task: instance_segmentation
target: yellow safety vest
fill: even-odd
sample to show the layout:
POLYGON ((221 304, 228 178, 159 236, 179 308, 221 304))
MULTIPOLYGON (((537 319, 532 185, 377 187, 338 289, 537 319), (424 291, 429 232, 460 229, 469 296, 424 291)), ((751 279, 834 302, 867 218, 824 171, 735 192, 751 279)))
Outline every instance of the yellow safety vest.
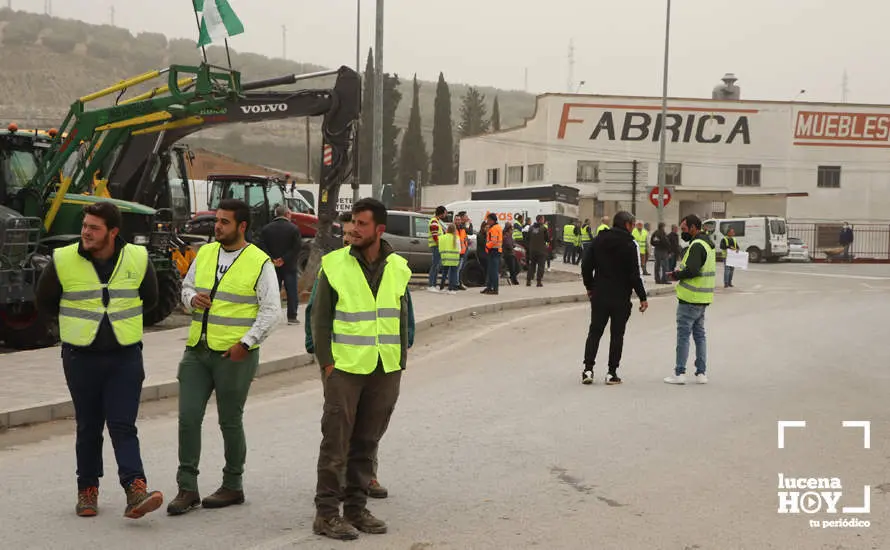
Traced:
POLYGON ((687 247, 680 265, 680 270, 685 269, 685 264, 691 249, 695 246, 706 247, 707 258, 698 277, 682 280, 677 284, 676 289, 678 299, 688 303, 697 304, 709 304, 713 302, 716 272, 716 251, 703 240, 696 239, 687 247))
POLYGON ((597 235, 604 230, 608 230, 609 228, 610 227, 606 224, 604 223, 600 225, 599 225, 596 232, 597 235))
POLYGON ((456 235, 446 233, 439 237, 439 248, 442 264, 445 267, 458 266, 460 262, 460 245, 456 235))
POLYGON ((641 254, 645 254, 647 249, 648 235, 648 231, 644 229, 640 230, 634 228, 632 232, 633 239, 637 241, 639 248, 641 254))
POLYGON ((580 236, 582 244, 589 243, 592 239, 590 232, 590 225, 586 225, 581 227, 581 236, 580 236))
POLYGON ((523 237, 523 234, 521 226, 517 225, 514 224, 512 234, 515 243, 516 242, 521 241, 523 237))
MULTIPOLYGON (((217 283, 216 277, 221 246, 218 241, 200 247, 195 262, 195 289, 199 292, 211 294, 212 304, 209 310, 193 309, 187 346, 193 347, 201 341, 203 318, 207 315, 206 342, 208 349, 223 352, 239 342, 254 324, 259 308, 256 286, 265 263, 270 261, 268 255, 256 246, 249 243, 242 251, 217 283)), ((251 349, 259 347, 255 345, 251 349)))
POLYGON ((326 254, 322 259, 322 269, 337 297, 331 338, 335 368, 348 373, 366 375, 373 373, 380 359, 385 373, 399 370, 401 357, 400 318, 401 300, 405 294, 412 274, 404 258, 394 253, 387 256, 383 275, 375 298, 357 259, 351 255, 349 247, 326 254))
POLYGON ((574 234, 574 225, 570 224, 564 225, 563 236, 563 241, 568 244, 576 245, 577 235, 574 234))
POLYGON ((113 272, 107 284, 101 282, 92 262, 78 253, 79 244, 74 244, 54 250, 53 260, 62 290, 59 317, 60 338, 62 342, 76 346, 85 347, 91 345, 95 339, 102 319, 107 315, 118 343, 122 346, 132 345, 141 341, 143 333, 142 301, 138 292, 148 268, 148 252, 144 246, 127 244, 121 249, 113 272), (103 289, 107 289, 109 296, 108 306, 103 305, 103 289))

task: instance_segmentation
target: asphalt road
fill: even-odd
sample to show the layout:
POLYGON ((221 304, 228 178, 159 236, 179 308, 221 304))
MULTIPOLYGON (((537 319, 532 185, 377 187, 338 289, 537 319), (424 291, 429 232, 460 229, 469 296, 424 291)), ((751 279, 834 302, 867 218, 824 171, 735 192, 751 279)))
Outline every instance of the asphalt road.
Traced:
MULTIPOLYGON (((476 318, 442 331, 414 350, 402 386, 402 396, 380 452, 380 478, 392 493, 388 500, 371 502, 371 510, 390 523, 390 533, 341 544, 314 536, 311 527, 321 404, 320 384, 311 369, 258 381, 246 414, 249 449, 245 505, 218 511, 200 510, 176 519, 157 513, 137 522, 121 517, 124 504, 108 442, 100 517, 85 520, 74 516, 74 448, 70 421, 0 434, 0 530, 5 548, 165 548, 324 549, 351 546, 372 549, 755 549, 879 549, 890 541, 890 415, 886 406, 890 385, 890 281, 886 270, 839 270, 783 265, 746 287, 746 273, 737 275, 737 289, 720 293, 708 314, 710 385, 677 387, 661 382, 673 365, 675 300, 654 298, 647 313, 633 312, 619 386, 605 387, 598 368, 596 386, 579 385, 581 354, 589 312, 586 305, 523 311, 476 318), (865 485, 869 485, 870 513, 778 515, 778 474, 796 478, 837 478, 842 486, 839 506, 862 507, 865 485), (869 521, 868 528, 814 528, 809 522, 845 518, 869 521), (785 449, 777 449, 778 420, 806 420, 807 427, 787 430, 785 449), (871 420, 870 449, 863 449, 863 429, 841 427, 843 420, 871 420)), ((140 428, 150 485, 175 494, 176 420, 169 401, 146 406, 140 428)), ((222 464, 220 439, 212 410, 206 421, 202 492, 215 490, 222 464)))

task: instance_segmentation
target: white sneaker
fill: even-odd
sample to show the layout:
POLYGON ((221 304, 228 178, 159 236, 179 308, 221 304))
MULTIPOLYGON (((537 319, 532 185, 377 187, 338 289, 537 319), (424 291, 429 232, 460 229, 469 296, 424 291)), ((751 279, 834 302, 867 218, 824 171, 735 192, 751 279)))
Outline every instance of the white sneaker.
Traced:
POLYGON ((429 286, 431 287, 428 287, 428 291, 431 292, 437 292, 439 291, 437 287, 433 286, 429 286))
POLYGON ((456 295, 457 293, 457 291, 453 290, 449 290, 446 292, 450 295, 456 295))
POLYGON ((708 379, 706 375, 704 374, 696 374, 695 377, 697 383, 700 384, 706 384, 708 383, 708 379))
POLYGON ((686 374, 681 374, 679 375, 672 375, 664 378, 664 382, 669 384, 678 385, 682 385, 686 384, 686 374))

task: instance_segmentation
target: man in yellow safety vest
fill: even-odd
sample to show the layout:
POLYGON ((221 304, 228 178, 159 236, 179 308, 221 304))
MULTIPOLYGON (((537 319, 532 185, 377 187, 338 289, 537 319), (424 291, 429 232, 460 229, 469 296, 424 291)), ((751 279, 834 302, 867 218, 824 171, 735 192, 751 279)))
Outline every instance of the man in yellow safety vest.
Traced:
POLYGON ((609 216, 602 216, 601 224, 597 227, 596 231, 596 235, 598 235, 604 230, 608 230, 610 227, 610 221, 611 221, 609 216))
POLYGON ((181 515, 201 505, 205 508, 220 508, 245 502, 242 479, 247 451, 243 422, 243 412, 251 384, 259 364, 259 346, 283 320, 278 280, 271 259, 258 247, 245 241, 245 236, 250 220, 250 208, 242 201, 234 199, 221 200, 216 212, 215 241, 201 247, 182 284, 182 302, 193 312, 186 347, 179 365, 179 465, 177 473, 178 495, 168 506, 168 515, 181 515), (207 403, 214 390, 216 394, 218 421, 223 436, 225 460, 221 485, 215 493, 201 500, 198 487, 198 469, 201 450, 201 429, 207 403))
POLYGON ((386 229, 387 213, 385 205, 375 199, 362 199, 353 206, 352 245, 323 256, 311 321, 316 358, 323 371, 325 405, 321 423, 322 437, 317 468, 315 533, 339 540, 350 540, 358 537, 358 531, 380 535, 388 530, 386 523, 374 517, 366 508, 370 482, 374 476, 373 461, 380 439, 386 430, 398 398, 401 374, 406 365, 409 336, 410 301, 407 287, 411 276, 406 259, 394 253, 391 246, 381 238, 386 229), (340 480, 344 463, 346 485, 342 517, 340 513, 340 480))
POLYGON ((143 311, 154 307, 158 298, 158 283, 145 247, 126 243, 119 235, 122 219, 121 211, 111 202, 99 202, 85 206, 80 242, 54 250, 52 260, 44 269, 37 287, 37 303, 41 313, 49 317, 58 315, 63 370, 75 410, 78 500, 75 511, 79 517, 97 516, 99 479, 103 476, 102 451, 104 430, 107 425, 118 466, 118 478, 126 493, 125 517, 138 519, 160 507, 163 502, 163 494, 147 490, 137 433, 136 422, 145 372, 142 353, 143 311))
POLYGON ((676 292, 678 297, 676 363, 674 374, 663 379, 666 383, 682 385, 686 383, 686 364, 689 354, 690 334, 694 340, 696 351, 695 368, 695 379, 698 384, 707 384, 705 313, 707 306, 713 302, 716 274, 716 247, 702 230, 702 222, 696 215, 687 215, 681 223, 682 239, 689 243, 678 268, 670 274, 670 278, 677 281, 676 292))
POLYGON ((649 232, 645 229, 642 221, 637 221, 636 226, 632 232, 632 236, 636 242, 639 250, 640 260, 640 264, 643 275, 649 276, 647 268, 647 248, 649 232))

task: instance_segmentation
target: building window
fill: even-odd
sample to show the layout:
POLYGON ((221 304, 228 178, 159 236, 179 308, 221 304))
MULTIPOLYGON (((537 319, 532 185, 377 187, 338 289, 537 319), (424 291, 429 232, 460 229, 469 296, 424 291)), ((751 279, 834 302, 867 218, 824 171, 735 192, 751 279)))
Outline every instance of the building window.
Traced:
POLYGON ((476 186, 476 173, 475 169, 470 171, 464 171, 464 184, 468 186, 476 186))
POLYGON ((818 166, 817 185, 818 188, 840 188, 841 166, 818 166))
POLYGON ((532 182, 543 181, 544 177, 544 164, 532 164, 528 166, 528 176, 527 181, 532 182))
POLYGON ((598 161, 579 160, 577 164, 577 175, 576 182, 581 183, 600 183, 600 167, 598 161))
POLYGON ((507 174, 507 184, 518 183, 523 183, 523 178, 524 166, 512 166, 508 167, 507 174))
POLYGON ((681 181, 682 165, 679 163, 665 163, 665 187, 676 187, 681 185, 681 181))
POLYGON ((487 185, 499 185, 499 169, 495 168, 493 169, 487 169, 487 179, 486 181, 487 185))
POLYGON ((742 187, 761 187, 761 165, 738 165, 737 176, 737 186, 742 187))

